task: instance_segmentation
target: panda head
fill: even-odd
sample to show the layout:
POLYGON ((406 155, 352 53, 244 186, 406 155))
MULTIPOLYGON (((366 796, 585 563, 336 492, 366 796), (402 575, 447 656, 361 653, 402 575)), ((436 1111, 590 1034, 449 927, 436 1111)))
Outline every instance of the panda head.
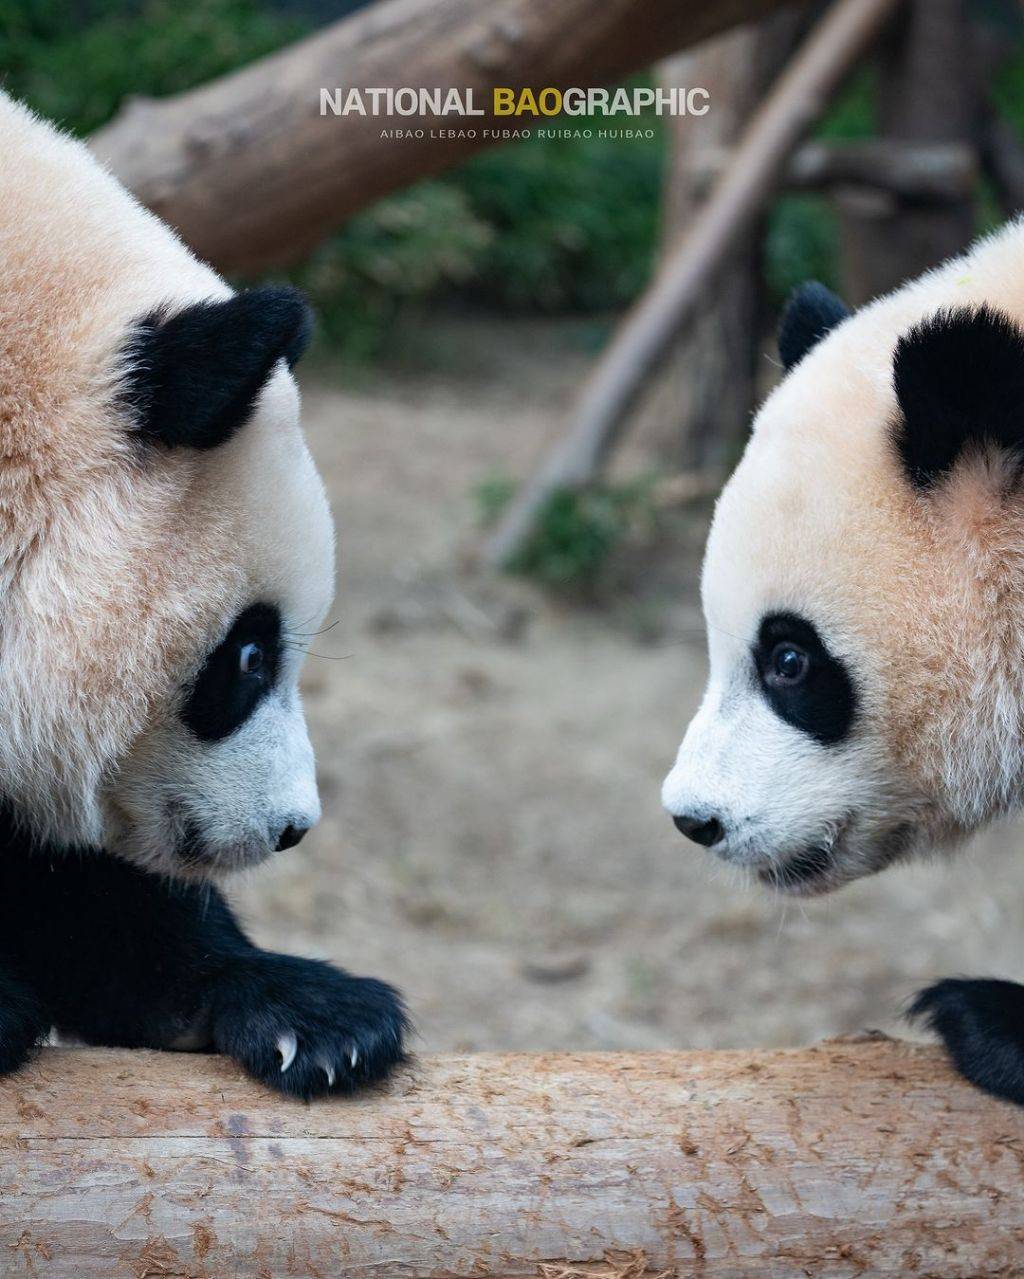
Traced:
POLYGON ((701 580, 711 665, 707 689, 663 787, 663 801, 681 832, 781 891, 804 895, 825 891, 925 850, 954 846, 988 820, 1019 805, 1024 779, 1024 334, 1004 313, 954 292, 969 277, 962 262, 850 317, 840 301, 817 284, 797 292, 784 317, 779 343, 787 374, 763 406, 745 455, 717 504, 701 580))
POLYGON ((290 370, 308 338, 308 307, 291 288, 261 288, 235 295, 198 268, 177 284, 186 296, 138 311, 125 290, 102 290, 86 320, 79 309, 38 309, 9 343, 7 451, 0 474, 0 541, 5 587, 0 636, 0 708, 5 728, 0 754, 4 800, 31 833, 50 844, 100 846, 145 868, 180 877, 205 876, 253 863, 298 841, 320 815, 313 760, 298 691, 299 665, 310 635, 321 626, 333 592, 333 530, 325 495, 298 425, 298 393, 290 370))
POLYGON ((323 489, 298 428, 298 392, 290 371, 308 342, 310 316, 303 298, 291 288, 266 288, 151 313, 133 325, 125 345, 116 401, 126 415, 141 469, 172 465, 181 454, 191 482, 181 495, 176 541, 158 553, 183 556, 194 576, 192 599, 204 601, 198 617, 184 610, 183 647, 168 666, 169 682, 153 704, 153 714, 101 791, 105 834, 115 851, 176 874, 201 875, 254 863, 299 841, 320 815, 313 759, 297 685, 302 656, 312 634, 320 628, 333 593, 333 531, 323 489))

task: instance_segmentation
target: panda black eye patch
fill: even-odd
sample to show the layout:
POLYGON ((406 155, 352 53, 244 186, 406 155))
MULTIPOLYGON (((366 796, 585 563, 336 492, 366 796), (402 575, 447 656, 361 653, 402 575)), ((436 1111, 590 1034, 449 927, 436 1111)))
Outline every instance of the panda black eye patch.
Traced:
POLYGON ((209 655, 194 682, 187 692, 181 715, 184 724, 201 740, 209 742, 221 740, 240 728, 275 685, 280 664, 281 644, 281 618, 277 607, 258 602, 240 613, 225 637, 209 655))
POLYGON ((812 623, 796 614, 776 613, 762 618, 753 651, 753 659, 762 691, 772 709, 779 718, 824 745, 836 744, 847 737, 858 709, 856 689, 844 663, 829 651, 812 623))

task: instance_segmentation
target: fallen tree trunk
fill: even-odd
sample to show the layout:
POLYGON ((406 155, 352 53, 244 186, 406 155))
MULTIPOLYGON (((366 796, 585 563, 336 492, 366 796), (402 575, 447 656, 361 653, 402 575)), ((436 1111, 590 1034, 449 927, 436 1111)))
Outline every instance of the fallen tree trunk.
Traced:
POLYGON ((593 86, 617 80, 674 51, 778 8, 788 0, 561 0, 383 0, 274 55, 199 88, 162 100, 134 98, 90 140, 93 150, 141 200, 176 228, 199 255, 224 271, 250 271, 299 257, 356 211, 387 194, 455 164, 475 150, 501 142, 500 131, 538 123, 529 117, 495 119, 490 110, 493 87, 593 86), (479 117, 320 116, 320 90, 381 87, 471 90, 487 114, 479 117), (423 137, 382 140, 381 130, 390 126, 424 130, 423 137), (463 130, 463 137, 431 138, 431 129, 463 130))
POLYGON ((697 1275, 712 1278, 942 1275, 946 1279, 1019 1273, 1024 1187, 1024 1112, 981 1095, 955 1077, 938 1050, 886 1040, 833 1041, 805 1051, 503 1055, 427 1058, 378 1094, 305 1106, 266 1093, 225 1060, 140 1052, 48 1049, 27 1071, 0 1083, 0 1252, 4 1274, 64 1279, 107 1279, 111 1276, 268 1277, 492 1276, 697 1275))
POLYGON ((734 247, 752 223, 779 182, 793 150, 830 101, 831 96, 897 6, 897 0, 836 0, 798 51, 745 131, 735 150, 733 160, 701 210, 668 255, 651 285, 630 311, 581 390, 562 437, 534 475, 514 497, 484 547, 483 560, 493 566, 506 567, 514 563, 547 503, 559 490, 582 487, 593 480, 620 434, 628 413, 686 321, 695 313, 734 247))

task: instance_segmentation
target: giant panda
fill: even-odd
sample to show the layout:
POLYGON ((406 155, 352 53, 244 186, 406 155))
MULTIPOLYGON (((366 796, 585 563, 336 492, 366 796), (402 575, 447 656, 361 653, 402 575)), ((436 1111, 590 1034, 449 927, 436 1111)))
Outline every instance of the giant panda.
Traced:
POLYGON ((333 592, 333 531, 325 494, 300 432, 298 392, 290 370, 308 338, 308 310, 300 294, 280 286, 235 293, 122 188, 83 147, 0 95, 0 1073, 14 1071, 50 1032, 92 1044, 216 1050, 274 1089, 307 1098, 379 1080, 402 1058, 407 1018, 399 995, 384 982, 350 976, 325 963, 263 951, 245 937, 216 883, 224 874, 296 844, 320 816, 313 759, 297 688, 303 650, 326 614, 333 592))
MULTIPOLYGON (((954 848, 993 818, 1021 809, 1024 792, 1024 223, 1014 223, 928 274, 851 314, 836 296, 816 283, 799 289, 783 315, 779 346, 785 373, 760 409, 744 455, 716 504, 700 583, 709 647, 709 683, 662 788, 662 800, 680 832, 782 894, 820 894, 928 850, 954 848)), ((1024 987, 1003 980, 943 980, 920 993, 911 1009, 939 1033, 961 1073, 987 1091, 1024 1105, 1024 987)))

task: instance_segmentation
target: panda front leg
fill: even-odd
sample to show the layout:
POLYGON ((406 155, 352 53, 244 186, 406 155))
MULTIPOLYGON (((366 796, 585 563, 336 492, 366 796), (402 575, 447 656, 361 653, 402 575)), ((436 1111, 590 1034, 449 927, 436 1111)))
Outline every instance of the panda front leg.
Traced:
POLYGON ((1009 981, 990 979, 944 979, 921 991, 910 1008, 910 1015, 928 1025, 943 1041, 957 1070, 974 1085, 995 1096, 1024 1106, 1024 986, 1009 981))
MULTIPOLYGON (((327 963, 260 950, 245 936, 220 892, 210 885, 183 883, 148 874, 102 854, 91 856, 25 857, 18 887, 21 919, 11 927, 19 939, 16 970, 30 974, 41 1003, 58 1030, 93 1044, 135 1047, 213 1049, 231 1056, 254 1077, 278 1091, 307 1099, 327 1093, 344 1093, 381 1080, 404 1056, 407 1017, 400 995, 384 982, 349 975, 327 963)), ((29 1041, 33 1005, 22 1005, 22 1041, 29 1041)))
POLYGON ((47 1014, 42 1002, 30 987, 22 980, 0 967, 0 1077, 19 1069, 27 1060, 32 1050, 49 1032, 52 1020, 47 1014))

